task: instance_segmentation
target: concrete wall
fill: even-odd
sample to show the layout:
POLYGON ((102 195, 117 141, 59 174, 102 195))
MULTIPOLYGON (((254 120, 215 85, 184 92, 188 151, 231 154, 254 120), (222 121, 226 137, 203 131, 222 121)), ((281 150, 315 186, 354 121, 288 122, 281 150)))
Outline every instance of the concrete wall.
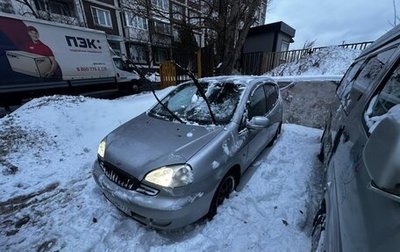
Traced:
POLYGON ((281 93, 284 103, 284 122, 286 123, 299 124, 305 126, 317 128, 323 128, 330 111, 334 111, 339 107, 339 103, 335 95, 336 88, 336 84, 332 82, 297 82, 295 85, 289 88, 282 90, 281 93))

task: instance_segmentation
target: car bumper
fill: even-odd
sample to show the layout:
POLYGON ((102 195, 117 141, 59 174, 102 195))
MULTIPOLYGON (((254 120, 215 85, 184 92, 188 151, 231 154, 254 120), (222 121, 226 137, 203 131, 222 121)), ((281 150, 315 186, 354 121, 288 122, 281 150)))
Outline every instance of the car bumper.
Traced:
POLYGON ((213 196, 212 192, 205 193, 205 192, 194 193, 193 195, 185 196, 174 196, 161 192, 154 196, 150 196, 134 191, 123 188, 119 186, 107 178, 96 161, 93 166, 93 175, 95 181, 101 189, 107 199, 123 212, 143 224, 159 229, 174 229, 179 228, 194 222, 204 216, 208 211, 213 196))

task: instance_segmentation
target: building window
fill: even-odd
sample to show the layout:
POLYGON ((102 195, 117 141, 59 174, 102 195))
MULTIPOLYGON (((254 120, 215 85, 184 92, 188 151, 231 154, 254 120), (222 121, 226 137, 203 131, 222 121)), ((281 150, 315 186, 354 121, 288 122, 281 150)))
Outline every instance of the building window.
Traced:
POLYGON ((200 25, 200 13, 189 10, 188 15, 189 23, 193 25, 200 25))
POLYGON ((121 50, 120 43, 115 41, 112 41, 108 40, 108 43, 109 45, 116 55, 121 56, 121 50))
POLYGON ((147 23, 147 19, 146 19, 142 17, 137 16, 131 13, 127 13, 126 17, 126 21, 128 26, 133 27, 138 29, 147 30, 148 28, 147 23))
POLYGON ((168 49, 164 48, 156 48, 154 54, 154 59, 157 64, 159 64, 163 62, 168 60, 169 58, 169 56, 168 49))
POLYGON ((107 27, 111 27, 112 29, 112 25, 110 11, 102 9, 95 7, 91 7, 92 14, 94 22, 97 25, 107 27))
POLYGON ((14 10, 12 5, 10 1, 11 0, 2 0, 4 1, 0 1, 0 12, 13 13, 14 13, 14 10))
POLYGON ((60 15, 73 17, 75 14, 74 5, 72 1, 58 1, 34 0, 34 3, 37 10, 44 11, 48 11, 53 14, 56 14, 60 15))
POLYGON ((285 41, 282 41, 281 46, 281 50, 279 51, 284 52, 285 52, 289 50, 289 42, 285 41))
POLYGON ((281 51, 280 56, 280 60, 282 60, 286 61, 287 55, 287 53, 286 53, 289 49, 289 42, 285 41, 282 41, 281 44, 280 53, 281 51))
POLYGON ((160 34, 171 35, 171 28, 170 24, 157 21, 154 21, 155 32, 160 33, 160 34))
POLYGON ((260 24, 264 24, 263 15, 264 17, 264 10, 265 6, 263 5, 262 5, 258 7, 256 11, 255 17, 257 22, 260 24))
POLYGON ((74 16, 74 10, 72 5, 71 7, 71 4, 64 2, 60 2, 54 1, 56 2, 50 1, 49 4, 50 12, 53 13, 65 16, 74 16))
POLYGON ((179 38, 180 33, 179 35, 179 30, 175 27, 173 27, 172 32, 173 37, 175 41, 180 41, 180 36, 179 38))
POLYGON ((172 17, 177 20, 181 20, 180 21, 184 20, 185 14, 185 7, 177 4, 172 3, 172 17))
POLYGON ((157 7, 164 10, 168 10, 169 8, 168 0, 151 0, 151 3, 157 7))
POLYGON ((199 5, 200 4, 200 0, 188 0, 188 2, 199 5))
POLYGON ((134 62, 143 63, 147 63, 148 57, 148 51, 146 46, 138 45, 132 45, 130 46, 130 50, 131 60, 134 62))

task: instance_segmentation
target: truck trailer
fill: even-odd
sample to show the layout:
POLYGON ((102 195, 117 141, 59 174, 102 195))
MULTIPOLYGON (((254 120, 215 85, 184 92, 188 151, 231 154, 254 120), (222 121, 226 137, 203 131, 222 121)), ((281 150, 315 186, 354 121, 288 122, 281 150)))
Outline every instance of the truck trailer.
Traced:
POLYGON ((7 106, 18 102, 24 98, 30 98, 39 95, 60 94, 73 94, 106 89, 128 89, 140 86, 140 76, 134 71, 118 56, 112 51, 107 41, 106 35, 103 31, 33 19, 15 15, 0 13, 0 106, 7 106))

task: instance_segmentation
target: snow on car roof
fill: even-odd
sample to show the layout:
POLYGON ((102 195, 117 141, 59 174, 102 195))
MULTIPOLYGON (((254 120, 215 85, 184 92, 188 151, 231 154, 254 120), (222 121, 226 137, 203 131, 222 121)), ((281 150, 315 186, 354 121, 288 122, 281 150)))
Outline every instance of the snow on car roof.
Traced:
POLYGON ((254 82, 254 83, 258 83, 260 81, 267 81, 272 83, 276 83, 271 77, 265 76, 260 76, 242 75, 229 75, 225 76, 209 77, 199 79, 200 82, 205 81, 211 82, 212 81, 229 82, 237 84, 243 84, 248 85, 254 82))

